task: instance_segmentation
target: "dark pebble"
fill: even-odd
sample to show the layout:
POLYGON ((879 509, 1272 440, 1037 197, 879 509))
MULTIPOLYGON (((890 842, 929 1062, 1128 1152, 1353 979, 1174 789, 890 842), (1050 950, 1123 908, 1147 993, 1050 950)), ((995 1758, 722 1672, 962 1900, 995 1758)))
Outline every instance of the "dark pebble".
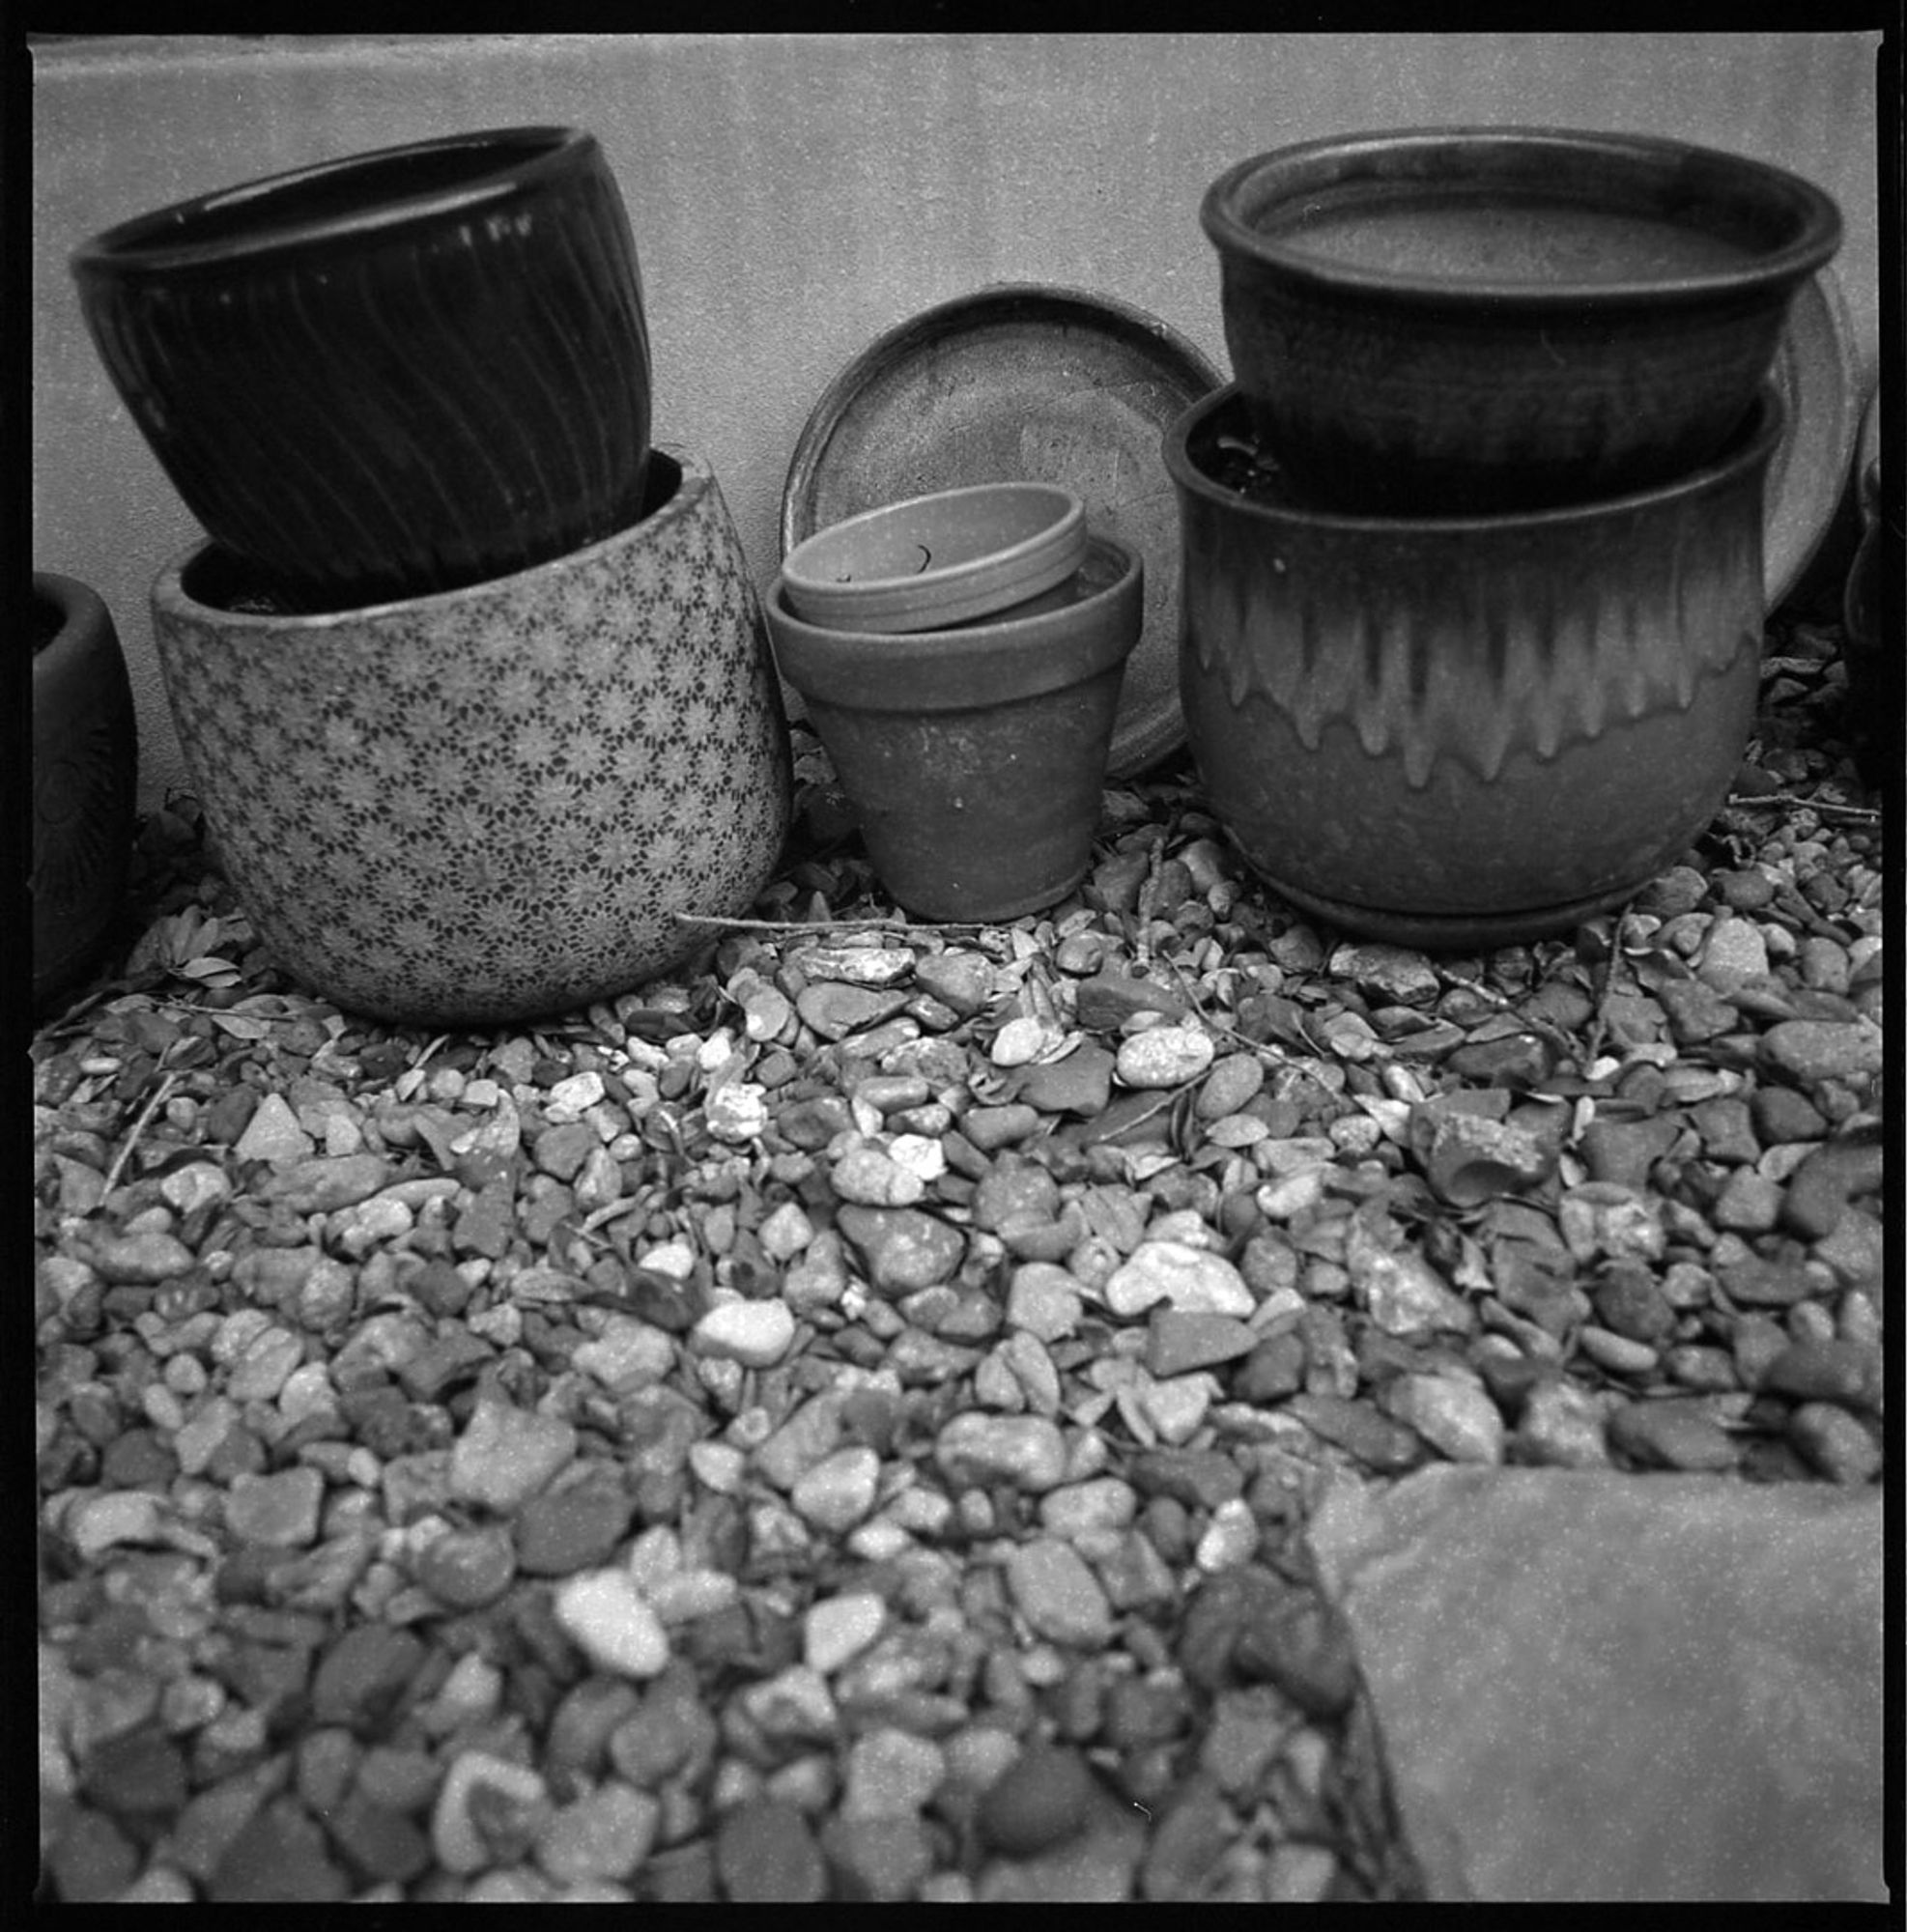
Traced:
POLYGON ((1814 1282, 1801 1262, 1751 1256, 1718 1270, 1719 1283, 1732 1301, 1747 1307, 1786 1306, 1809 1297, 1817 1292, 1814 1282))
POLYGON ((432 1865, 433 1850, 427 1834, 404 1810, 377 1802, 360 1790, 352 1792, 326 1819, 334 1845, 364 1884, 409 1883, 432 1865))
POLYGON ((318 1724, 339 1724, 360 1732, 380 1727, 409 1689, 426 1654, 422 1640, 408 1631, 380 1622, 353 1626, 327 1651, 311 1682, 312 1713, 318 1724))
POLYGON ((74 1806, 47 1855, 47 1868, 58 1903, 82 1904, 111 1900, 138 1877, 141 1861, 140 1851, 110 1817, 85 1806, 74 1806))
POLYGON ((790 1803, 770 1799, 753 1799, 725 1811, 716 1830, 714 1858, 724 1893, 731 1902, 803 1904, 820 1901, 827 1896, 827 1865, 801 1810, 790 1803))
POLYGON ((230 1146, 236 1144, 242 1135, 258 1106, 261 1096, 259 1090, 243 1084, 236 1084, 222 1091, 200 1117, 199 1130, 206 1144, 230 1146))
POLYGON ((296 1800, 282 1796, 262 1806, 237 1834, 221 1859, 208 1888, 212 1902, 333 1902, 348 1896, 352 1887, 332 1857, 324 1832, 296 1800))
POLYGON ((1231 1378, 1231 1394, 1235 1399, 1248 1403, 1267 1404, 1281 1401, 1302 1387, 1305 1359, 1304 1342, 1295 1330, 1288 1329, 1260 1341, 1231 1378))
POLYGON ((521 1512, 514 1520, 517 1565, 530 1576, 562 1577, 606 1561, 629 1528, 636 1503, 617 1467, 600 1458, 582 1464, 576 1472, 538 1495, 534 1507, 521 1512))
POLYGON ((1126 1478, 1143 1496, 1168 1496, 1190 1509, 1211 1509, 1243 1493, 1244 1476, 1236 1460, 1219 1451, 1167 1448, 1147 1450, 1133 1459, 1126 1478))
POLYGON ((1654 1275, 1644 1264, 1618 1261, 1610 1264, 1589 1293, 1600 1323, 1620 1335, 1651 1346, 1662 1341, 1675 1328, 1678 1317, 1662 1293, 1654 1275))
POLYGON ((640 1867, 637 1878, 641 1898, 661 1903, 704 1904, 716 1900, 715 1846, 706 1838, 697 1838, 651 1855, 640 1867))
POLYGON ((1636 1401, 1612 1412, 1605 1428, 1609 1444, 1643 1466, 1694 1471, 1733 1469, 1740 1457, 1736 1442, 1714 1419, 1706 1405, 1695 1399, 1669 1399, 1636 1401))
POLYGON ((1201 1770, 1186 1780, 1154 1826, 1140 1871, 1140 1890, 1151 1902, 1190 1902, 1202 1898, 1216 1879, 1221 1858, 1238 1834, 1238 1825, 1214 1777, 1201 1770))
POLYGON ((1024 1750, 982 1796, 978 1822, 991 1846, 1009 1857, 1029 1857, 1069 1838, 1087 1823, 1096 1788, 1088 1765, 1076 1750, 1036 1744, 1024 1750))
POLYGON ((905 1815, 848 1818, 838 1814, 827 1818, 821 1829, 821 1845, 835 1881, 831 1894, 845 1903, 897 1903, 912 1898, 920 1883, 934 1868, 935 1849, 926 1825, 919 1816, 905 1815))
POLYGON ((1427 1449, 1415 1432, 1380 1413, 1367 1402, 1329 1394, 1307 1393, 1294 1396, 1285 1406, 1319 1436, 1344 1450, 1380 1474, 1398 1474, 1414 1467, 1426 1459, 1427 1449))
POLYGON ((172 1446, 152 1428, 134 1428, 120 1434, 102 1447, 100 1469, 100 1483, 106 1489, 161 1489, 169 1484, 179 1467, 172 1446))
POLYGON ((1879 1348, 1843 1340, 1820 1340, 1790 1343, 1768 1366, 1758 1388, 1808 1401, 1825 1401, 1877 1412, 1881 1405, 1884 1369, 1879 1348))
POLYGON ((153 1820, 172 1816, 185 1803, 187 1796, 186 1765, 177 1746, 158 1730, 144 1727, 100 1746, 84 1763, 81 1785, 89 1797, 102 1808, 120 1817, 153 1820))

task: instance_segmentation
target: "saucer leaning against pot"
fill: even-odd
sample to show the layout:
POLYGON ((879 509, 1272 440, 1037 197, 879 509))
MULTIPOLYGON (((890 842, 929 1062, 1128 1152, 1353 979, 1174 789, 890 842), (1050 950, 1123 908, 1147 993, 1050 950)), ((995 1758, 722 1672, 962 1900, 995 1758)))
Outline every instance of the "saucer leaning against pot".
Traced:
POLYGON ((786 730, 754 586, 713 471, 690 452, 657 447, 645 515, 617 535, 526 572, 432 597, 317 616, 260 612, 243 570, 214 544, 197 546, 160 574, 152 597, 160 664, 185 759, 225 869, 261 940, 294 977, 340 1006, 386 1021, 438 1028, 522 1020, 615 995, 683 960, 708 937, 690 917, 741 914, 772 872, 790 820, 791 768, 786 730))

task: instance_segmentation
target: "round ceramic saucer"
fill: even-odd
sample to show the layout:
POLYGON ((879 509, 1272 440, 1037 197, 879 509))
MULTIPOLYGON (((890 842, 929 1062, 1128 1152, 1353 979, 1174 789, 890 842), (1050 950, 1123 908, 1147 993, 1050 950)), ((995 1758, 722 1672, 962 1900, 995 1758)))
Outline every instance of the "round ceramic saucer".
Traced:
POLYGON ((816 531, 863 511, 928 492, 1021 477, 1062 484, 1084 499, 1091 532, 1121 541, 1141 553, 1147 573, 1142 637, 1127 663, 1107 776, 1130 777, 1185 742, 1177 683, 1181 539, 1175 492, 1160 454, 1164 429, 1224 378, 1192 345, 1160 321, 1121 301, 1046 285, 1006 284, 935 306, 890 329, 851 361, 818 401, 795 448, 783 497, 783 554, 816 531))
POLYGON ((1845 297, 1833 269, 1823 269, 1798 290, 1771 375, 1787 407, 1787 425, 1772 458, 1765 488, 1764 574, 1767 609, 1774 611, 1797 584, 1833 523, 1853 461, 1863 403, 1855 387, 1853 327, 1845 297))

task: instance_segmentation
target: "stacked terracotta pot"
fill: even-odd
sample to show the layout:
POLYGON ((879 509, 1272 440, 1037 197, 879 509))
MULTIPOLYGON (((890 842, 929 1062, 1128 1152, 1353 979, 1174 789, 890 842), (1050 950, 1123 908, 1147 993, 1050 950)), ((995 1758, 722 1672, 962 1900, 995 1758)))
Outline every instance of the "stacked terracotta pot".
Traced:
POLYGON ((386 1019, 435 1026, 520 1019, 619 993, 685 955, 707 936, 705 921, 744 911, 777 860, 790 815, 787 737, 757 603, 715 476, 692 451, 650 447, 650 360, 635 247, 620 194, 596 141, 583 130, 528 127, 458 135, 331 161, 197 198, 113 228, 78 248, 72 264, 93 340, 135 420, 210 539, 160 572, 153 596, 159 658, 186 765, 226 869, 259 935, 296 977, 342 1005, 386 1019))
POLYGON ((855 810, 871 864, 897 903, 931 920, 1008 920, 1056 902, 1081 880, 1089 865, 1125 663, 1142 634, 1144 571, 1138 553, 1089 531, 1082 498, 1059 485, 1019 479, 939 492, 876 508, 821 530, 788 553, 767 604, 781 671, 800 694, 855 810))
POLYGON ((1782 402, 1768 381, 1794 292, 1837 247, 1838 213, 1811 184, 1742 157, 1639 136, 1497 128, 1437 129, 1313 142, 1241 161, 1212 184, 1201 214, 1220 256, 1226 335, 1238 383, 1189 410, 1165 439, 1183 533, 1181 691, 1189 737, 1215 810, 1253 866, 1288 899, 1349 929, 1408 944, 1470 950, 1562 931, 1628 897, 1689 846, 1724 797, 1752 722, 1762 621, 1762 479, 1783 434, 1782 402))

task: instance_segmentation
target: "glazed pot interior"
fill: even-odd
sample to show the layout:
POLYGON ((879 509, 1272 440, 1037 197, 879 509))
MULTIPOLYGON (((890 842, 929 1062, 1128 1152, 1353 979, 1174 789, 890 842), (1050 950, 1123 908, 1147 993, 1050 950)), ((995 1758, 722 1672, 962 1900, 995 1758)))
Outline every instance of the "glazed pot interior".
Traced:
MULTIPOLYGON (((179 582, 184 596, 202 608, 233 614, 285 618, 334 617, 351 613, 332 611, 309 611, 287 600, 267 577, 245 559, 216 542, 208 542, 195 551, 181 567, 179 582)), ((680 492, 684 473, 678 460, 658 446, 650 452, 641 512, 625 530, 664 510, 680 492)), ((437 594, 449 597, 467 596, 485 587, 482 582, 437 594)), ((612 542, 624 531, 619 531, 601 541, 612 542)), ((552 561, 531 568, 548 570, 552 561)))
POLYGON ((1841 223, 1831 201, 1800 178, 1745 158, 1662 140, 1502 129, 1417 133, 1314 144, 1260 156, 1221 178, 1209 196, 1208 227, 1218 242, 1349 284, 1514 292, 1521 297, 1715 291, 1737 282, 1807 272, 1834 252, 1841 223), (1552 235, 1573 223, 1585 229, 1580 249, 1551 247, 1552 235))
POLYGON ((478 132, 373 152, 274 176, 170 206, 109 229, 77 250, 74 267, 103 271, 187 267, 197 256, 212 260, 313 241, 370 222, 381 225, 419 216, 468 211, 520 190, 525 167, 583 147, 592 138, 575 129, 537 127, 478 132))
POLYGON ((28 629, 33 654, 37 655, 56 640, 67 622, 67 613, 59 602, 36 588, 32 592, 28 612, 28 629))

